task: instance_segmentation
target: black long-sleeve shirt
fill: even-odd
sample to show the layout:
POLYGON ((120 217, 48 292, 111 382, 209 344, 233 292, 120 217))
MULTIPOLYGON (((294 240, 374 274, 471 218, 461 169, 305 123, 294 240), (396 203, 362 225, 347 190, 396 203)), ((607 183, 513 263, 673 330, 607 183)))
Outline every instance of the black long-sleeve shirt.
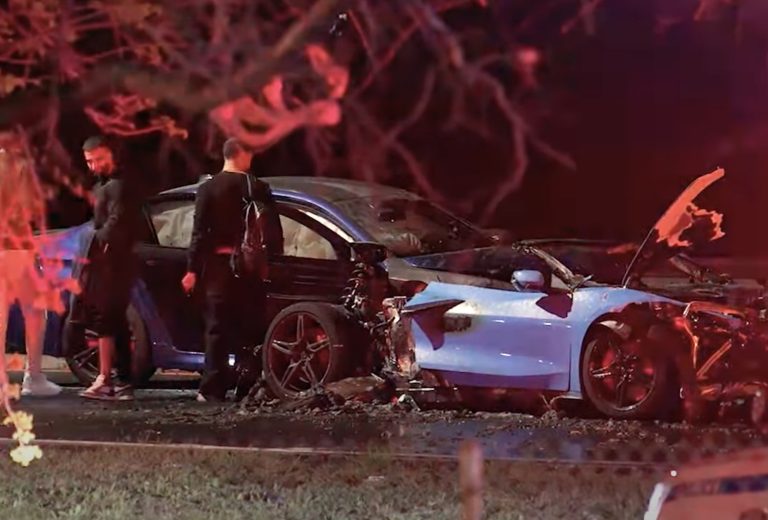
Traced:
POLYGON ((94 226, 95 231, 94 242, 101 256, 111 263, 121 264, 133 260, 133 248, 138 238, 140 227, 142 223, 142 212, 143 196, 135 179, 127 179, 127 175, 115 173, 108 179, 103 179, 95 189, 94 226))
MULTIPOLYGON (((245 223, 243 209, 248 195, 247 178, 245 174, 223 171, 201 185, 197 190, 193 230, 188 255, 188 270, 201 276, 207 258, 219 247, 235 247, 240 244, 245 230, 245 223)), ((250 175, 252 199, 268 207, 265 217, 267 221, 267 248, 270 253, 276 254, 282 251, 282 230, 277 212, 274 205, 274 199, 269 185, 250 175)))

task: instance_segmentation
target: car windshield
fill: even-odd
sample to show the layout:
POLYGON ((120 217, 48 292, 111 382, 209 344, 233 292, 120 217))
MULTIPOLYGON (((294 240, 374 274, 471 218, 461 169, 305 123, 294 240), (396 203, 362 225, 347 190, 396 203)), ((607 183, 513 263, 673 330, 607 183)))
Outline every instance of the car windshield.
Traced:
POLYGON ((370 197, 353 199, 336 203, 352 220, 370 234, 373 240, 384 245, 397 256, 404 257, 463 250, 492 245, 492 240, 481 231, 435 205, 423 199, 390 198, 386 199, 370 197))
MULTIPOLYGON (((589 244, 546 243, 548 244, 536 244, 536 248, 544 251, 556 258, 575 274, 583 276, 592 275, 595 281, 614 285, 621 284, 628 266, 635 254, 634 250, 612 253, 608 252, 609 246, 589 244)), ((658 263, 643 272, 644 277, 674 278, 689 277, 691 272, 696 272, 702 268, 686 257, 679 255, 658 263)))

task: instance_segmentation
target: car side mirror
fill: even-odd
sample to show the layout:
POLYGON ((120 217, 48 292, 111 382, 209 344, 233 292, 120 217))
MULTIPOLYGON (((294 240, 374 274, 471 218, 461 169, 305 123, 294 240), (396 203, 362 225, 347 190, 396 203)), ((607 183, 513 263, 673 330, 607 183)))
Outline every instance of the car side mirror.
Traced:
POLYGON ((518 270, 513 272, 512 282, 516 287, 522 290, 535 290, 542 291, 546 285, 544 276, 541 272, 534 270, 518 270))

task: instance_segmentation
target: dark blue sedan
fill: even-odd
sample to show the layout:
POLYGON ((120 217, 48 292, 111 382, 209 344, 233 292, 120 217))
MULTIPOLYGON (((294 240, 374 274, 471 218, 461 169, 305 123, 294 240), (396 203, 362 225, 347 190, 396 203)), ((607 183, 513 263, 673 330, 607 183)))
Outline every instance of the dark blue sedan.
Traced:
MULTIPOLYGON (((319 381, 341 376, 334 347, 342 342, 337 316, 330 315, 317 303, 337 304, 352 273, 351 243, 374 242, 384 245, 390 253, 385 265, 394 286, 410 280, 432 281, 446 277, 411 260, 420 256, 467 250, 494 244, 489 234, 409 191, 359 181, 317 177, 274 177, 262 179, 270 184, 278 204, 284 235, 284 254, 273 262, 267 310, 274 349, 272 378, 282 384, 284 395, 293 395, 311 388, 313 377, 319 381), (300 339, 319 350, 313 374, 292 374, 293 365, 287 348, 280 348, 300 339)), ((190 242, 198 183, 163 192, 149 200, 145 207, 145 224, 137 250, 141 263, 141 276, 134 289, 128 314, 134 352, 134 377, 147 381, 157 369, 203 370, 203 329, 200 297, 187 297, 179 284, 186 268, 187 249, 190 242)), ((72 371, 86 385, 96 377, 98 364, 96 342, 86 323, 82 324, 81 338, 71 343, 67 353, 62 351, 63 318, 51 313, 47 323, 45 354, 66 357, 72 371)), ((64 260, 65 267, 59 276, 70 276, 76 259, 84 257, 84 245, 92 230, 91 222, 52 234, 48 253, 64 260)), ((11 345, 23 348, 23 322, 17 309, 12 309, 8 340, 11 345)), ((494 281, 482 276, 455 273, 455 282, 492 286, 494 281)), ((70 295, 62 295, 68 304, 70 295)))

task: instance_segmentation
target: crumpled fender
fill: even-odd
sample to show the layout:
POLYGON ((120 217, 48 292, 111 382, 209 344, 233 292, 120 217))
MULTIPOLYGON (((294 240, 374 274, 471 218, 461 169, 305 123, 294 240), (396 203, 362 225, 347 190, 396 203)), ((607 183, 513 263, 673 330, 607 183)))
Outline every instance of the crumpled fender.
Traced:
POLYGON ((434 349, 439 349, 444 344, 445 326, 445 314, 451 309, 463 303, 466 300, 456 299, 447 299, 427 302, 405 307, 401 313, 401 318, 410 318, 414 320, 424 332, 430 341, 434 349))

